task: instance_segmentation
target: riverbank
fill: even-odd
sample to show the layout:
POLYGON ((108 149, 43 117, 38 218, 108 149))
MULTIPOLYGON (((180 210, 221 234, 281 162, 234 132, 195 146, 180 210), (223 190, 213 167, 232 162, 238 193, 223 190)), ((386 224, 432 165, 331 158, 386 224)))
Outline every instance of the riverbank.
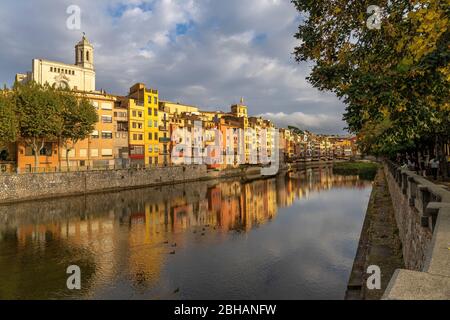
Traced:
POLYGON ((379 300, 385 291, 396 269, 403 268, 402 245, 399 236, 399 231, 396 224, 393 206, 384 171, 380 168, 377 173, 373 184, 373 188, 361 234, 357 252, 348 285, 345 299, 350 300, 379 300), (370 265, 375 265, 381 268, 381 290, 368 290, 366 284, 368 276, 367 269, 370 265))
POLYGON ((333 165, 333 171, 335 174, 352 175, 358 175, 361 179, 374 180, 380 167, 379 163, 368 161, 349 161, 345 162, 339 162, 333 165))
POLYGON ((426 300, 430 299, 439 300, 450 300, 450 254, 450 192, 443 186, 437 185, 410 171, 401 168, 388 161, 384 163, 383 170, 379 170, 375 181, 364 224, 345 299, 426 300), (366 272, 369 265, 379 266, 381 270, 381 290, 368 290, 366 284, 368 276, 366 272))
POLYGON ((14 203, 18 202, 98 193, 167 185, 242 176, 246 172, 240 169, 235 169, 220 171, 208 171, 206 165, 198 165, 194 166, 179 166, 144 169, 131 169, 73 172, 35 173, 22 174, 0 175, 0 204, 14 203))
MULTIPOLYGON (((189 166, 175 166, 155 168, 87 171, 66 172, 31 173, 0 175, 0 204, 4 204, 53 198, 83 195, 95 193, 108 192, 167 185, 227 178, 239 177, 245 181, 249 181, 268 177, 261 175, 261 168, 252 166, 219 171, 207 169, 206 165, 191 165, 189 166)), ((283 164, 278 173, 293 170, 315 168, 332 165, 334 161, 318 162, 291 164, 283 164)))

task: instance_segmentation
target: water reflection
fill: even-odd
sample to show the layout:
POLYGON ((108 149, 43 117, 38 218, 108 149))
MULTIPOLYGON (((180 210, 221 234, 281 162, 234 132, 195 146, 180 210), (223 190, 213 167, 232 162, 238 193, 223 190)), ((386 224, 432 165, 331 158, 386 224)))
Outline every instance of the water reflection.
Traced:
POLYGON ((371 183, 354 176, 333 176, 331 167, 317 170, 306 170, 279 176, 275 178, 244 183, 238 180, 204 182, 45 201, 25 203, 9 206, 0 206, 0 298, 119 298, 128 299, 225 298, 285 298, 290 299, 313 298, 338 298, 345 293, 345 282, 350 269, 371 187, 371 183), (82 291, 73 292, 66 289, 66 267, 74 263, 82 268, 82 291), (334 280, 312 281, 311 269, 324 272, 338 270, 334 280), (330 234, 337 237, 327 240, 325 247, 318 247, 330 234), (302 253, 303 259, 291 255, 296 251, 302 253), (320 220, 310 222, 309 214, 320 220), (338 252, 327 252, 338 245, 338 252))

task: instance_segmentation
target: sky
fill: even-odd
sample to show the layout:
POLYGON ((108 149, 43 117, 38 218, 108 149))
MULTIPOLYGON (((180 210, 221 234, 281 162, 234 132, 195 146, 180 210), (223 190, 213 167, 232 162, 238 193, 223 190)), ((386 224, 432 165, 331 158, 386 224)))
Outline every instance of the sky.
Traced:
POLYGON ((299 42, 294 36, 302 17, 289 0, 132 0, 127 1, 113 0, 2 0, 0 8, 0 84, 12 85, 16 73, 30 71, 32 58, 40 58, 74 64, 74 46, 81 38, 83 31, 94 46, 94 58, 97 90, 103 89, 109 93, 125 95, 134 83, 143 82, 149 87, 159 90, 160 99, 198 106, 201 110, 226 111, 243 97, 251 115, 259 115, 272 120, 280 127, 292 125, 318 133, 333 134, 342 134, 346 125, 341 119, 345 106, 331 93, 321 92, 311 86, 306 79, 312 68, 312 63, 297 63, 292 53, 299 42), (77 5, 81 10, 81 30, 71 30, 65 25, 69 15, 66 11, 70 5, 77 5))

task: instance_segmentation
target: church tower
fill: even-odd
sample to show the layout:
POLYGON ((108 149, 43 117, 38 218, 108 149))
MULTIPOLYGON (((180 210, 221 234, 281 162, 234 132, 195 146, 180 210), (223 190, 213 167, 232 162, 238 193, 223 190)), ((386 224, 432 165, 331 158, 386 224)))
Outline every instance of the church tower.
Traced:
POLYGON ((75 65, 76 65, 83 68, 94 70, 94 50, 92 45, 87 39, 84 32, 83 32, 83 36, 81 40, 75 47, 75 56, 76 60, 75 65))

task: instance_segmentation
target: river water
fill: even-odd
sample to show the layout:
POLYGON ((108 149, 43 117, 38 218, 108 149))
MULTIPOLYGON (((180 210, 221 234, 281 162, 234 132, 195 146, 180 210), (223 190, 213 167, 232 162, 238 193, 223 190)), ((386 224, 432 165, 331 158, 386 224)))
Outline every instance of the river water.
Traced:
POLYGON ((355 255, 372 184, 357 177, 333 175, 331 167, 280 175, 275 178, 242 183, 239 179, 201 182, 119 192, 15 204, 0 207, 0 299, 62 299, 75 298, 116 299, 343 299, 355 255), (81 290, 69 290, 66 285, 67 277, 66 270, 69 265, 78 265, 81 271, 81 290))

